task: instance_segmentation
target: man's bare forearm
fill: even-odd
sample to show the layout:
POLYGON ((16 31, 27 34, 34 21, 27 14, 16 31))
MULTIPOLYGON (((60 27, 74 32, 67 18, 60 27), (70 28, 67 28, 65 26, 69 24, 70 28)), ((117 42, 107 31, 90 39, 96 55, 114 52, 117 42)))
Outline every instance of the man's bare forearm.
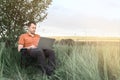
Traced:
POLYGON ((20 51, 23 47, 23 45, 18 45, 18 52, 20 52, 20 51))
POLYGON ((23 47, 23 45, 18 45, 18 51, 21 52, 19 51, 23 48, 31 49, 32 47, 32 49, 37 48, 37 47, 33 45, 28 47, 23 47))
POLYGON ((38 48, 36 46, 32 45, 33 46, 25 47, 25 48, 29 49, 34 48, 38 48))

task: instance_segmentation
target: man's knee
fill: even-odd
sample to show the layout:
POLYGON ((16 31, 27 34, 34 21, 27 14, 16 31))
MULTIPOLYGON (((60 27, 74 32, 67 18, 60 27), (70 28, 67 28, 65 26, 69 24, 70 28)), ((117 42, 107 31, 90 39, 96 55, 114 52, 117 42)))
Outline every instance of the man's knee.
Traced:
POLYGON ((51 55, 55 55, 55 52, 51 49, 45 49, 43 50, 45 54, 51 55))
POLYGON ((43 55, 44 54, 42 50, 43 49, 37 49, 39 48, 35 49, 31 49, 30 51, 30 55, 37 55, 35 56, 39 55, 43 55))
POLYGON ((27 48, 23 48, 19 51, 22 53, 26 53, 27 52, 27 48))

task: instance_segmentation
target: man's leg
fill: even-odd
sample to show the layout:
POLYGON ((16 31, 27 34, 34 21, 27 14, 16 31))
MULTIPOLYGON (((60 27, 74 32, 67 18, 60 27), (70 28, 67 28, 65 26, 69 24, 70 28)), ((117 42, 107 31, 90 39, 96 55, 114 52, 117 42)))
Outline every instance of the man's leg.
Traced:
POLYGON ((53 50, 47 49, 43 49, 45 56, 46 57, 48 58, 48 66, 47 64, 48 70, 45 72, 49 74, 47 75, 51 75, 53 72, 55 68, 55 63, 56 65, 55 60, 55 52, 53 50))
POLYGON ((37 48, 35 49, 30 49, 29 53, 31 57, 38 59, 37 60, 38 66, 41 67, 42 72, 45 73, 46 73, 46 66, 45 61, 46 63, 44 53, 42 50, 43 49, 39 49, 37 48))
POLYGON ((24 68, 22 67, 27 68, 25 67, 29 66, 30 63, 28 62, 31 61, 27 58, 29 58, 29 55, 26 48, 23 48, 20 50, 21 54, 21 68, 24 68))

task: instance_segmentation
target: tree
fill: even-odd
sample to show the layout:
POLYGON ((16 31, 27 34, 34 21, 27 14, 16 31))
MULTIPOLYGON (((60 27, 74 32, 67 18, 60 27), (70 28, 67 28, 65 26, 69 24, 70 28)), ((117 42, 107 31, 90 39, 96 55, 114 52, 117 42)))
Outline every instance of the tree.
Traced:
POLYGON ((7 47, 8 46, 12 46, 12 45, 14 46, 16 41, 18 40, 18 36, 22 33, 25 32, 25 27, 26 23, 30 21, 41 22, 46 18, 47 14, 47 12, 46 11, 50 4, 51 4, 52 0, 0 0, 0 37, 2 41, 5 41, 7 47))

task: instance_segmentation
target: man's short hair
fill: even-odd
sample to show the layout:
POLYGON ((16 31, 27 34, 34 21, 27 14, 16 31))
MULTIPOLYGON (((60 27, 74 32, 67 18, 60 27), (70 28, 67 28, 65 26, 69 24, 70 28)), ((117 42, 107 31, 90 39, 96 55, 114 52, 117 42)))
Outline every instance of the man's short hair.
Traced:
POLYGON ((36 25, 36 22, 35 21, 31 21, 29 22, 28 22, 27 26, 30 27, 32 23, 33 24, 36 25))

